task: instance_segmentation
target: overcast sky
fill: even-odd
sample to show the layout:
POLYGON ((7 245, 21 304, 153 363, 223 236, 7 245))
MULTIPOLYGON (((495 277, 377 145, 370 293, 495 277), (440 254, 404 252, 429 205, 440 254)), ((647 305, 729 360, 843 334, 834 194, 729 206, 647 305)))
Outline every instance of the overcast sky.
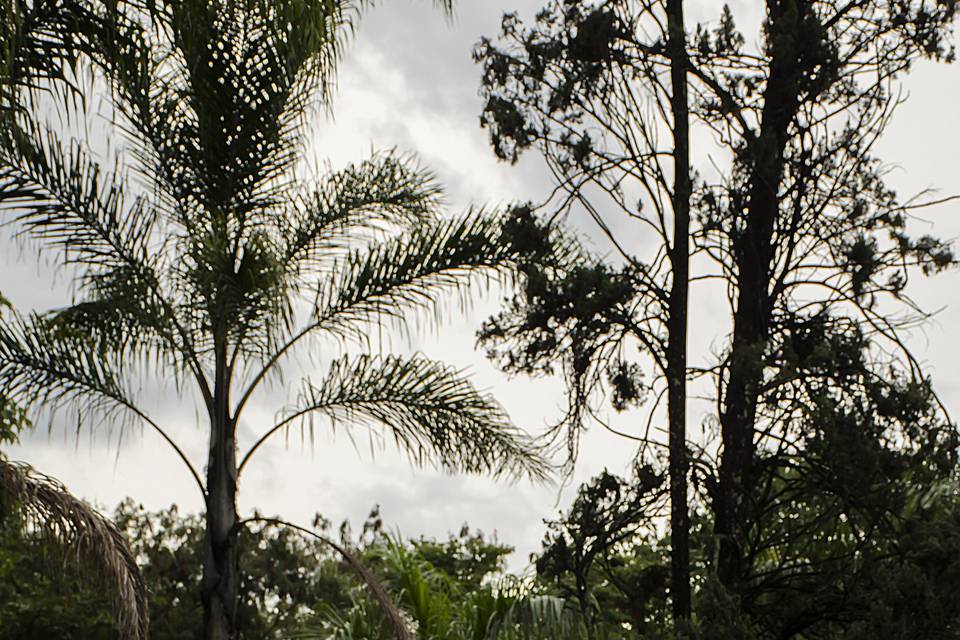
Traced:
MULTIPOLYGON (((477 121, 481 106, 478 96, 479 71, 469 56, 479 37, 496 35, 503 10, 515 10, 527 18, 542 6, 542 0, 461 0, 453 24, 423 1, 392 0, 366 14, 341 69, 333 122, 317 116, 313 154, 335 166, 366 157, 372 149, 393 148, 416 152, 446 186, 451 207, 543 199, 552 184, 533 153, 513 167, 497 162, 477 121)), ((240 502, 243 512, 255 508, 308 525, 315 511, 337 522, 347 517, 358 526, 373 504, 379 504, 386 524, 408 536, 442 536, 468 523, 519 549, 512 566, 521 567, 528 553, 539 548, 544 518, 553 516, 570 501, 574 491, 469 478, 416 469, 388 448, 371 452, 362 436, 355 447, 346 435, 319 432, 314 447, 301 447, 299 439, 276 439, 259 453, 242 480, 240 502)), ((159 437, 149 432, 127 431, 120 440, 105 427, 76 435, 71 428, 39 429, 7 453, 59 478, 80 496, 110 509, 128 495, 154 509, 178 502, 184 510, 199 511, 202 503, 187 474, 159 437)), ((960 67, 919 64, 905 83, 911 98, 898 112, 879 148, 882 158, 896 167, 890 183, 905 195, 935 186, 945 195, 960 192, 960 127, 956 122, 960 98, 960 67)), ((537 432, 560 415, 563 399, 558 380, 506 379, 474 347, 476 328, 498 307, 496 298, 478 302, 470 313, 399 348, 423 352, 472 371, 476 384, 494 394, 520 426, 537 432)), ((953 415, 960 414, 960 346, 956 337, 960 324, 960 273, 954 272, 914 285, 910 292, 927 308, 942 311, 910 339, 953 415)), ((20 249, 4 234, 0 238, 0 290, 21 309, 46 308, 65 303, 63 278, 37 262, 30 248, 20 249)), ((603 469, 624 472, 634 451, 628 443, 596 427, 586 435, 573 486, 603 469)), ((206 435, 188 398, 181 407, 168 401, 154 406, 200 469, 205 461, 206 435)), ((924 210, 928 231, 950 239, 960 237, 960 206, 924 210)), ((285 397, 282 388, 253 407, 240 431, 249 443, 257 425, 271 420, 285 397)), ((692 298, 693 332, 701 337, 694 350, 716 345, 709 306, 692 298)), ((757 41, 748 29, 758 20, 757 2, 731 2, 749 41, 757 41)), ((715 19, 719 2, 691 2, 689 21, 715 19)), ((614 423, 626 430, 639 419, 637 414, 613 417, 614 423)))

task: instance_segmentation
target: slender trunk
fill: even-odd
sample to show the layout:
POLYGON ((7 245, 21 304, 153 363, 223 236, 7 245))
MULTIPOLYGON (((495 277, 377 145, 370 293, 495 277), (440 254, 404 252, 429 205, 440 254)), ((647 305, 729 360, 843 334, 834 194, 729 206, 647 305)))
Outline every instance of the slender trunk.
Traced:
POLYGON ((672 281, 669 300, 668 343, 666 352, 668 391, 669 468, 671 505, 671 593, 674 623, 689 619, 691 610, 689 551, 689 515, 687 501, 687 485, 689 466, 686 443, 686 389, 689 265, 689 230, 691 183, 689 152, 689 115, 687 85, 687 59, 683 8, 683 0, 667 0, 668 50, 671 62, 671 73, 674 150, 674 182, 673 201, 674 229, 671 255, 672 281))
POLYGON ((750 168, 744 229, 732 239, 737 271, 737 296, 728 376, 720 418, 722 445, 718 490, 715 507, 715 533, 719 541, 717 573, 722 583, 733 592, 739 592, 747 570, 743 565, 742 546, 743 535, 750 527, 749 496, 752 491, 757 411, 764 367, 764 354, 771 324, 773 305, 770 297, 774 251, 774 231, 780 205, 779 188, 784 174, 784 155, 789 127, 797 112, 801 66, 798 54, 805 3, 768 0, 771 49, 770 72, 765 90, 759 133, 745 151, 750 168))
POLYGON ((595 618, 594 620, 595 613, 593 608, 590 603, 588 583, 586 573, 579 569, 576 574, 577 598, 579 608, 585 622, 586 636, 587 640, 596 640, 595 618))
POLYGON ((224 358, 218 358, 216 382, 211 418, 211 436, 207 475, 207 501, 203 575, 201 587, 206 640, 234 640, 238 638, 237 615, 239 576, 237 540, 237 472, 235 426, 229 415, 228 378, 224 358))

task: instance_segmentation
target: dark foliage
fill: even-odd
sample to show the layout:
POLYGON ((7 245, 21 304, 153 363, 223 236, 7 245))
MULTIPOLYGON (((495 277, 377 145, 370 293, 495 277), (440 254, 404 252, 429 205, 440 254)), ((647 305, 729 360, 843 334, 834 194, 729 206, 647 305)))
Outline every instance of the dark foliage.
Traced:
MULTIPOLYGON (((708 130, 731 164, 707 167, 693 182, 691 236, 693 253, 711 265, 693 278, 717 281, 728 296, 730 329, 717 360, 680 373, 666 367, 673 258, 669 219, 678 212, 663 159, 677 153, 660 133, 677 125, 666 72, 671 62, 666 3, 613 0, 587 4, 555 0, 526 25, 514 14, 504 16, 499 41, 482 39, 474 54, 483 67, 482 93, 487 101, 481 118, 497 156, 513 162, 526 150, 538 151, 553 172, 560 196, 543 205, 550 220, 577 213, 593 221, 611 249, 606 260, 586 257, 558 269, 540 250, 524 273, 527 283, 508 311, 489 322, 480 337, 505 370, 542 375, 561 362, 571 408, 562 426, 580 428, 602 390, 618 410, 679 378, 707 373, 717 410, 706 419, 719 431, 719 461, 705 456, 694 464, 696 485, 704 489, 715 534, 707 560, 715 574, 703 587, 713 605, 701 614, 730 620, 731 629, 780 637, 816 632, 818 622, 851 614, 847 574, 856 575, 865 556, 886 558, 870 541, 896 537, 891 528, 911 493, 944 481, 953 473, 956 436, 917 361, 905 346, 902 331, 924 315, 907 294, 910 277, 935 273, 956 264, 948 242, 911 232, 912 210, 937 202, 924 195, 904 199, 886 184, 886 166, 873 151, 899 101, 898 83, 917 59, 953 60, 950 39, 958 8, 956 1, 852 2, 824 0, 766 1, 763 29, 754 39, 738 32, 731 9, 724 7, 712 25, 698 25, 687 44, 690 119, 708 130), (655 366, 646 386, 639 375, 646 365, 623 357, 638 352, 655 366), (829 551, 810 547, 838 539, 845 541, 829 551)), ((630 436, 646 439, 650 434, 634 427, 630 436)))

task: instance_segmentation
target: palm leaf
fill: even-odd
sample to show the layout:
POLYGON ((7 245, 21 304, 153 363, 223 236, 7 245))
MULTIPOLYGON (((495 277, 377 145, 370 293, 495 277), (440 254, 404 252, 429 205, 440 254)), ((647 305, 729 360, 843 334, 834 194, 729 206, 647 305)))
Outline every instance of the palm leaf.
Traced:
POLYGON ((204 486, 196 470, 185 454, 167 432, 138 408, 124 384, 124 361, 121 355, 97 349, 90 337, 49 319, 34 315, 27 321, 17 315, 10 319, 0 319, 0 396, 15 398, 28 407, 41 407, 50 414, 65 406, 73 407, 77 413, 112 418, 125 413, 156 431, 171 447, 187 468, 204 496, 204 486))
POLYGON ((500 282, 510 277, 510 267, 516 257, 514 246, 504 237, 501 218, 480 212, 472 212, 462 217, 422 226, 404 235, 352 253, 334 268, 332 276, 319 287, 314 318, 317 329, 361 337, 365 334, 361 322, 381 322, 388 319, 402 323, 410 311, 437 309, 438 302, 446 292, 460 293, 463 305, 470 301, 465 296, 468 287, 480 278, 500 282))
POLYGON ((567 640, 574 640, 588 637, 582 618, 564 599, 549 595, 525 594, 521 596, 507 597, 508 605, 502 613, 490 617, 483 640, 550 640, 554 638, 563 638, 567 640))
POLYGON ((64 486, 54 479, 37 472, 25 464, 9 462, 0 457, 0 501, 20 515, 26 528, 52 540, 96 568, 98 576, 114 592, 118 627, 122 638, 133 640, 147 640, 149 621, 147 588, 136 562, 120 530, 110 521, 84 502, 71 495, 64 486))
POLYGON ((262 436, 241 462, 241 469, 260 445, 274 433, 298 421, 305 421, 309 427, 317 414, 325 415, 334 422, 334 426, 364 424, 385 426, 398 446, 420 465, 432 461, 449 470, 514 477, 525 474, 538 479, 546 478, 548 469, 535 442, 511 424, 503 410, 490 396, 479 393, 461 372, 422 357, 409 358, 360 356, 355 358, 345 357, 334 363, 325 379, 317 384, 307 384, 300 400, 277 425, 262 436))
POLYGON ((349 166, 325 179, 320 187, 307 196, 283 219, 284 261, 297 276, 307 268, 328 266, 331 252, 355 245, 365 231, 396 228, 411 228, 433 221, 438 214, 442 192, 431 173, 419 167, 413 159, 390 152, 378 154, 362 163, 349 166))
POLYGON ((49 246, 56 247, 65 261, 85 267, 88 274, 119 268, 150 269, 149 243, 156 219, 152 209, 143 197, 128 198, 125 186, 116 174, 108 174, 76 142, 66 151, 55 134, 27 120, 17 125, 6 122, 0 129, 0 206, 15 213, 13 219, 25 233, 49 246))
POLYGON ((153 146, 156 162, 171 161, 177 172, 166 171, 167 181, 178 198, 188 197, 204 209, 207 216, 224 217, 232 233, 242 236, 248 227, 258 227, 283 197, 300 147, 303 120, 314 100, 325 104, 345 34, 349 32, 355 14, 354 3, 341 0, 213 0, 188 0, 162 4, 157 16, 170 40, 151 43, 154 50, 167 48, 163 64, 150 70, 147 80, 116 72, 117 79, 127 82, 132 126, 153 146), (152 94, 160 95, 162 121, 142 115, 137 103, 157 103, 152 94))
POLYGON ((93 349, 89 338, 59 326, 50 320, 34 315, 26 319, 19 316, 0 320, 0 394, 16 398, 27 405, 43 406, 52 412, 66 403, 84 410, 96 410, 108 414, 132 405, 122 382, 123 361, 93 349))
MULTIPOLYGON (((404 617, 383 585, 370 569, 358 556, 341 544, 335 542, 329 538, 311 530, 289 522, 275 518, 263 517, 258 515, 244 522, 261 522, 286 527, 313 538, 330 547, 343 558, 364 584, 392 629, 396 640, 414 640, 404 617)), ((293 637, 305 639, 314 637, 310 629, 306 629, 301 633, 297 633, 293 637)), ((335 612, 329 610, 325 613, 336 618, 335 612)), ((346 623, 344 619, 340 619, 340 623, 346 623)))
POLYGON ((0 4, 0 111, 8 113, 19 110, 27 110, 32 106, 29 101, 25 104, 20 100, 24 93, 31 101, 40 91, 64 89, 73 96, 80 95, 73 80, 80 52, 69 37, 85 9, 76 3, 65 3, 54 0, 8 0, 0 4))
POLYGON ((414 551, 404 546, 399 538, 388 536, 382 550, 382 556, 389 568, 392 585, 416 626, 418 634, 421 638, 445 638, 452 636, 454 617, 454 607, 450 597, 452 588, 445 576, 440 574, 414 551))

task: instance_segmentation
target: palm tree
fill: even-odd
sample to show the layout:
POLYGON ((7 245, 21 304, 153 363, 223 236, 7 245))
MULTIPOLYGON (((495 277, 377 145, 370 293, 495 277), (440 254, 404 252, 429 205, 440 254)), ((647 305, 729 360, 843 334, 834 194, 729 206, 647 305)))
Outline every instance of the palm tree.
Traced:
POLYGON ((237 482, 254 454, 269 437, 296 426, 312 429, 315 419, 380 427, 418 463, 433 463, 452 471, 541 478, 548 472, 533 441, 513 427, 495 400, 477 391, 461 372, 419 356, 346 355, 346 343, 370 346, 369 328, 385 322, 402 328, 409 312, 434 313, 449 293, 465 297, 471 283, 505 277, 516 254, 497 217, 478 210, 456 218, 441 217, 441 191, 431 174, 406 157, 388 153, 310 181, 295 169, 304 152, 303 121, 310 108, 329 104, 331 81, 344 41, 363 2, 335 0, 14 0, 4 53, 8 77, 29 88, 68 87, 51 93, 60 115, 82 111, 88 87, 108 86, 113 120, 121 136, 114 161, 95 154, 89 141, 65 143, 31 108, 5 108, 0 141, 0 207, 17 228, 72 269, 78 301, 53 313, 11 317, 0 322, 0 392, 48 412, 68 407, 87 420, 98 414, 155 430, 189 471, 207 506, 203 593, 207 639, 237 638, 237 482), (301 393, 240 457, 237 428, 256 394, 279 375, 281 366, 310 343, 334 358, 325 376, 304 376, 301 393), (176 434, 150 416, 133 390, 159 379, 172 380, 185 397, 192 388, 209 431, 209 456, 203 473, 177 443, 176 434))

